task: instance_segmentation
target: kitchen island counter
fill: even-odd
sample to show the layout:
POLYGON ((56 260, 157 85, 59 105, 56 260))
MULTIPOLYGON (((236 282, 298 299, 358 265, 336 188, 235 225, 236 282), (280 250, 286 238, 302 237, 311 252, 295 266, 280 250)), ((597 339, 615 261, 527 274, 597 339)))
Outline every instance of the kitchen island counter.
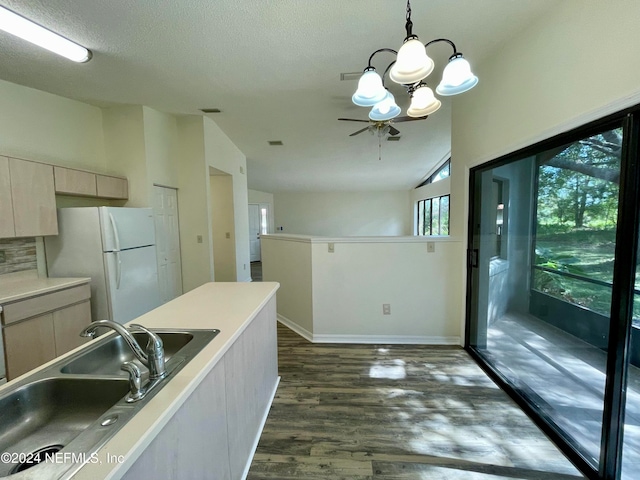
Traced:
POLYGON ((275 297, 279 284, 271 282, 257 283, 220 283, 206 284, 138 318, 134 322, 152 328, 217 329, 221 332, 195 357, 170 379, 158 393, 98 451, 97 461, 85 465, 72 477, 79 480, 142 478, 140 471, 148 478, 195 478, 238 479, 245 476, 278 383, 277 360, 275 297), (209 454, 199 456, 198 448, 209 454), (198 404, 206 409, 198 413, 198 404), (216 454, 221 457, 212 462, 216 454))

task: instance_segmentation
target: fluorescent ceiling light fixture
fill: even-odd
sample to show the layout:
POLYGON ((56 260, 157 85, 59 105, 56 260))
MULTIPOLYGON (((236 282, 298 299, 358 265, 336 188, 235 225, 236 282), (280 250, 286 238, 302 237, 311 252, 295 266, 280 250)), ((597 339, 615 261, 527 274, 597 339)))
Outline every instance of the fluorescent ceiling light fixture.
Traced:
POLYGON ((91 59, 92 55, 91 51, 19 15, 9 10, 4 7, 0 6, 0 30, 4 31, 71 60, 80 63, 86 62, 91 59))

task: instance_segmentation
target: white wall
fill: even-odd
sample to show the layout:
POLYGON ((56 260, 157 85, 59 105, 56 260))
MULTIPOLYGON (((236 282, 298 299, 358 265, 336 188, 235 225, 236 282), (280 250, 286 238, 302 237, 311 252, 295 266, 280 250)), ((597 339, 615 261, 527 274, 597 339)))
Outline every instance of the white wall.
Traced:
POLYGON ((265 280, 280 282, 277 307, 280 320, 311 340, 317 342, 457 344, 461 341, 458 325, 451 321, 459 312, 458 293, 454 287, 460 283, 460 271, 448 268, 455 260, 459 250, 459 242, 444 238, 432 239, 413 237, 382 238, 378 237, 362 237, 328 238, 297 235, 276 234, 263 237, 263 274, 265 280), (430 240, 435 242, 435 252, 427 253, 427 244, 430 240), (391 305, 391 315, 382 315, 385 302, 391 305), (329 252, 329 243, 333 244, 334 252, 329 252))
MULTIPOLYGON (((469 168, 616 111, 623 107, 640 103, 640 56, 631 53, 630 46, 640 44, 640 31, 637 27, 637 20, 640 16, 640 3, 635 0, 604 2, 592 0, 558 2, 557 7, 511 41, 504 44, 503 49, 475 68, 480 81, 476 89, 454 98, 452 120, 451 230, 454 236, 466 238, 469 168)), ((465 272, 464 253, 466 241, 460 248, 457 262, 451 266, 465 272)), ((464 306, 465 282, 462 274, 460 283, 454 287, 460 292, 459 300, 464 306)), ((464 316, 462 308, 457 319, 453 319, 463 329, 464 316)))
POLYGON ((428 253, 426 243, 422 238, 414 241, 400 242, 388 241, 384 242, 334 243, 334 253, 329 253, 327 243, 313 243, 313 286, 314 340, 329 341, 338 341, 341 336, 353 336, 355 341, 373 336, 372 341, 397 341, 403 343, 460 344, 459 329, 449 321, 458 311, 456 287, 461 282, 459 271, 449 269, 459 252, 459 241, 436 241, 434 253, 428 253), (383 304, 390 304, 391 315, 383 315, 383 304))
POLYGON ((152 198, 151 185, 149 181, 145 140, 145 132, 143 114, 143 107, 130 105, 103 108, 103 119, 106 157, 109 170, 116 172, 127 177, 129 188, 129 198, 126 204, 129 207, 150 207, 152 198))
POLYGON ((213 121, 206 117, 201 117, 203 122, 205 150, 205 160, 207 165, 232 176, 233 180, 233 193, 236 263, 237 281, 251 281, 250 266, 248 209, 248 192, 246 170, 246 157, 213 121))
POLYGON ((211 225, 213 248, 214 270, 214 281, 231 282, 236 281, 235 242, 234 210, 233 199, 233 183, 231 175, 210 175, 211 212, 211 225))
POLYGON ((106 167, 105 159, 102 114, 100 108, 37 90, 0 80, 0 155, 4 155, 27 159, 44 161, 49 163, 104 172, 106 167))
POLYGON ((204 131, 202 117, 194 116, 178 117, 177 126, 178 130, 179 194, 178 202, 180 222, 180 238, 182 257, 183 291, 186 292, 214 279, 214 268, 213 264, 209 204, 210 199, 209 172, 205 159, 204 131), (198 237, 202 238, 202 243, 198 242, 198 237))
POLYGON ((383 192, 276 192, 274 196, 275 218, 276 229, 283 227, 282 233, 336 237, 345 236, 393 236, 410 235, 414 232, 412 218, 409 207, 410 201, 410 191, 385 191, 383 192))
POLYGON ((152 185, 156 184, 174 188, 178 188, 179 164, 177 120, 175 116, 154 110, 148 107, 143 107, 145 150, 148 172, 149 191, 153 192, 152 185))
POLYGON ((280 285, 277 296, 277 305, 278 317, 308 339, 312 336, 314 328, 313 324, 311 244, 308 238, 277 238, 273 236, 263 236, 261 240, 262 254, 262 269, 264 281, 278 281, 280 285))

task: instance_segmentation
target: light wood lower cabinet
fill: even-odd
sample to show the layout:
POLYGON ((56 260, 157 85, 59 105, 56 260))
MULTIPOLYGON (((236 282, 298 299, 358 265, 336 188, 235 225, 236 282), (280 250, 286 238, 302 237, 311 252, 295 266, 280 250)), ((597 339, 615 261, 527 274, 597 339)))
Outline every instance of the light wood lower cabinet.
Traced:
POLYGON ((4 305, 2 314, 3 336, 7 374, 7 379, 11 380, 81 345, 90 340, 79 336, 80 331, 91 323, 90 292, 88 283, 74 287, 4 305))
POLYGON ((78 334, 91 322, 91 309, 89 300, 81 303, 59 310, 53 312, 53 322, 56 356, 59 356, 91 340, 83 337, 78 334))
POLYGON ((49 313, 4 328, 4 334, 7 374, 8 381, 55 358, 56 354, 54 341, 53 314, 49 313))

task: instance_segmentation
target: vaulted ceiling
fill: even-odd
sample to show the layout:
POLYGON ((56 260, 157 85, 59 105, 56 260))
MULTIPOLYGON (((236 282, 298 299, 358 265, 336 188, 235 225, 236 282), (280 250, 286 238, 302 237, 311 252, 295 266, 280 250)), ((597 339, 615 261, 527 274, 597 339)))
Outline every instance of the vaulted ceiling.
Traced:
MULTIPOLYGON (((75 64, 0 31, 0 78, 5 80, 100 106, 119 104, 141 104, 172 114, 200 114, 200 108, 218 107, 223 112, 209 115, 247 156, 249 187, 263 191, 408 189, 416 185, 450 151, 451 99, 443 99, 443 108, 426 120, 395 124, 402 134, 399 142, 382 141, 380 152, 377 137, 366 133, 348 137, 365 124, 337 121, 337 117, 367 118, 368 110, 350 103, 358 80, 340 81, 340 73, 361 72, 372 52, 380 47, 399 48, 404 38, 405 0, 223 0, 137 1, 0 0, 0 4, 93 50, 94 57, 88 64, 75 64), (268 146, 269 140, 282 140, 283 146, 268 146)), ((414 0, 412 7, 414 30, 423 42, 439 37, 451 38, 474 66, 500 49, 501 45, 552 8, 555 0, 414 0)), ((451 50, 440 43, 429 50, 437 65, 429 83, 435 88, 451 50)), ((391 88, 404 112, 409 99, 401 86, 391 88)), ((374 65, 383 70, 392 59, 384 54, 374 60, 374 65)))

